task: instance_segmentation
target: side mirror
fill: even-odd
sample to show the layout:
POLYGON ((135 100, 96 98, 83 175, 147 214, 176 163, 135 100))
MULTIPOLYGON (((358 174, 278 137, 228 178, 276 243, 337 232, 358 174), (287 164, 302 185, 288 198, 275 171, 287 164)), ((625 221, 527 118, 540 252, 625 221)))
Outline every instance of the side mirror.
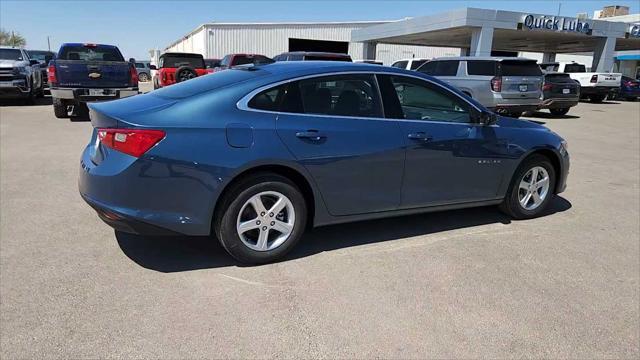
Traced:
POLYGON ((30 61, 30 65, 38 65, 40 64, 38 60, 31 59, 30 61))
POLYGON ((478 123, 489 126, 490 125, 492 125, 496 123, 498 119, 496 114, 492 112, 488 111, 484 111, 480 112, 477 117, 478 123))
POLYGON ((149 69, 152 70, 157 70, 157 69, 156 65, 149 65, 149 69))

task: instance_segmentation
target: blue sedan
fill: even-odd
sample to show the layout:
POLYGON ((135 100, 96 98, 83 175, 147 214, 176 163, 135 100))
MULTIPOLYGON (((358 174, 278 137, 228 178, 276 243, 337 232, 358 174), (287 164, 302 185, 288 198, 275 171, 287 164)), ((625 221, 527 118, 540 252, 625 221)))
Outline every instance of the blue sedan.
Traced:
POLYGON ((551 130, 532 122, 497 116, 454 88, 434 78, 419 73, 377 65, 311 61, 307 62, 284 62, 226 70, 135 97, 90 105, 90 115, 94 131, 80 159, 79 193, 107 224, 120 231, 149 235, 214 235, 234 258, 249 264, 275 261, 292 249, 309 227, 415 213, 496 204, 517 220, 539 216, 558 192, 564 191, 570 162, 566 142, 551 130))

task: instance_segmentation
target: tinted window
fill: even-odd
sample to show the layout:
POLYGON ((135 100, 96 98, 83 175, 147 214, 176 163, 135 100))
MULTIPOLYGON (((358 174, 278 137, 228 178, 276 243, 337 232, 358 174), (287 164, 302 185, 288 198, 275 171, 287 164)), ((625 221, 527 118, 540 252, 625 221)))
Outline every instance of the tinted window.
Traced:
POLYGON ((455 60, 442 60, 438 61, 431 61, 427 63, 423 66, 418 69, 418 71, 431 75, 436 76, 455 76, 457 73, 459 61, 455 60))
POLYGON ((282 85, 274 88, 263 91, 258 94, 251 99, 247 105, 251 108, 272 111, 277 111, 280 103, 285 93, 286 85, 282 85))
POLYGON ((220 64, 220 60, 206 60, 205 58, 204 62, 205 61, 206 68, 214 68, 219 66, 220 64))
POLYGON ((542 72, 539 66, 535 61, 503 61, 499 63, 500 73, 503 76, 541 76, 542 72))
POLYGON ((585 65, 579 64, 567 64, 566 63, 564 72, 569 73, 582 73, 586 72, 586 70, 585 65))
POLYGON ((28 51, 28 53, 31 59, 34 59, 43 62, 47 62, 52 59, 56 55, 52 52, 44 51, 28 51))
POLYGON ((467 61, 467 74, 472 75, 495 76, 497 68, 495 61, 467 61))
POLYGON ((305 113, 312 114, 319 114, 341 116, 370 117, 382 117, 382 113, 374 78, 369 75, 339 75, 300 80, 297 84, 302 104, 302 108, 305 113))
POLYGON ((162 67, 169 68, 177 68, 183 66, 189 66, 195 68, 205 68, 204 61, 201 56, 181 55, 168 55, 163 57, 162 67))
POLYGON ((441 121, 461 123, 466 123, 470 122, 470 106, 456 95, 437 86, 422 80, 408 77, 396 76, 389 76, 390 80, 402 109, 404 119, 432 121, 441 121))
POLYGON ((77 46, 65 46, 62 48, 58 58, 64 60, 100 61, 125 61, 118 49, 113 47, 95 46, 85 46, 79 45, 77 46))
POLYGON ((402 69, 406 69, 408 62, 409 61, 399 61, 392 64, 392 67, 400 68, 402 69))
POLYGON ((233 59, 233 66, 237 65, 256 64, 265 64, 275 62, 271 59, 266 57, 267 56, 257 55, 236 55, 233 59))
POLYGON ((135 63, 135 67, 138 68, 145 68, 145 65, 142 63, 135 63))
POLYGON ((298 54, 293 54, 295 55, 289 55, 288 57, 288 61, 300 61, 304 60, 302 55, 298 54))
POLYGON ((0 49, 0 59, 7 60, 24 60, 22 56, 22 54, 20 50, 16 49, 0 49))
POLYGON ((413 70, 417 69, 419 67, 428 61, 426 60, 413 60, 410 69, 413 70))
POLYGON ((303 60, 312 61, 316 60, 323 61, 341 61, 350 62, 352 61, 350 57, 342 56, 321 55, 306 55, 303 60))

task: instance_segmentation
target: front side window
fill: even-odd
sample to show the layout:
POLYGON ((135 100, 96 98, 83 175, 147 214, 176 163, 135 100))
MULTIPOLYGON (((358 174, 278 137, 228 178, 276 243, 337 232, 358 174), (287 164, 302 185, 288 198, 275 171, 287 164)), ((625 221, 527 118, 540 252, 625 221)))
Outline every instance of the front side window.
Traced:
POLYGON ((406 69, 408 62, 409 61, 400 61, 393 63, 392 66, 393 67, 404 69, 406 69))
POLYGON ((299 92, 303 111, 308 114, 316 114, 340 116, 367 117, 382 117, 382 112, 374 77, 370 75, 348 74, 350 75, 341 75, 321 77, 302 80, 297 82, 299 92))
POLYGON ((431 61, 418 68, 417 70, 426 74, 434 76, 455 76, 457 73, 459 61, 455 60, 441 60, 437 61, 431 61))
POLYGON ((421 66, 428 61, 426 60, 413 60, 411 64, 410 70, 415 70, 421 66))
POLYGON ((415 78, 400 76, 381 76, 382 86, 386 86, 387 91, 383 91, 383 96, 396 96, 398 100, 389 101, 385 100, 385 111, 388 103, 390 108, 387 112, 387 117, 413 120, 438 121, 461 123, 467 123, 471 121, 469 104, 468 104, 455 94, 428 82, 415 78), (394 104, 398 104, 402 111, 393 112, 394 104))

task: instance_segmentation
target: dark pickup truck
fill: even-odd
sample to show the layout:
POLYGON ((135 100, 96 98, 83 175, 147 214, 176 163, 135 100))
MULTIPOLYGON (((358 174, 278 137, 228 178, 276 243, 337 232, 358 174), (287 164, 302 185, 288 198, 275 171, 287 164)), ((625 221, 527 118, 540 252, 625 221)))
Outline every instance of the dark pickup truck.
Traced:
POLYGON ((79 115, 87 111, 86 102, 102 101, 122 98, 138 94, 138 76, 133 59, 126 61, 116 46, 99 44, 64 43, 61 47, 56 58, 50 61, 48 69, 48 80, 53 101, 54 113, 57 118, 62 118, 79 115))

